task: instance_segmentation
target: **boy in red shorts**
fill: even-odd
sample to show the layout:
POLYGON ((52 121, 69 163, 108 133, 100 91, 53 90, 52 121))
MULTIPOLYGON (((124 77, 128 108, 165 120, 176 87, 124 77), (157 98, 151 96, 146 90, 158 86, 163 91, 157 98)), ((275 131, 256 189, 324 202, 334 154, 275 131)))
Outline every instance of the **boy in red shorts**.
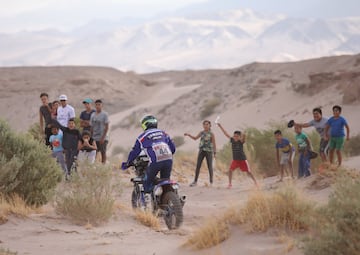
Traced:
POLYGON ((232 148, 233 159, 230 166, 229 171, 229 183, 228 188, 232 188, 232 172, 237 168, 238 168, 242 171, 247 173, 249 177, 253 180, 256 186, 258 186, 257 182, 255 178, 251 172, 246 156, 243 149, 243 145, 245 142, 245 134, 241 134, 241 132, 239 131, 234 131, 233 137, 230 136, 225 130, 220 123, 216 123, 220 128, 224 134, 224 135, 230 139, 230 141, 232 148))

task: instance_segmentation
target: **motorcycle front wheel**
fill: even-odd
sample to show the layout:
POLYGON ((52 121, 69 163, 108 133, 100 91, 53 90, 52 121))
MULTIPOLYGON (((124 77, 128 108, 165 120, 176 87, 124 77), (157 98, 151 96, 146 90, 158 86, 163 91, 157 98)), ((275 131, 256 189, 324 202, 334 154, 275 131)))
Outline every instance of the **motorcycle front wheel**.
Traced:
POLYGON ((131 200, 132 207, 133 209, 140 208, 141 204, 141 196, 140 192, 137 192, 135 188, 132 193, 131 200))
POLYGON ((181 203, 179 197, 175 192, 171 191, 168 191, 170 192, 166 192, 163 196, 162 201, 163 208, 165 212, 164 217, 165 222, 169 230, 179 228, 183 221, 183 212, 181 203))

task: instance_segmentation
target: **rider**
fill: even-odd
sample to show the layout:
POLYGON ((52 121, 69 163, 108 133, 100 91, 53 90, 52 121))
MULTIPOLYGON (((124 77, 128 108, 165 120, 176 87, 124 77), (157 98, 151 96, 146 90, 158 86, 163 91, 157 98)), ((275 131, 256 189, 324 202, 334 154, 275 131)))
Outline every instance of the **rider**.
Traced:
POLYGON ((144 185, 145 201, 148 202, 151 200, 151 192, 153 187, 153 183, 158 172, 160 171, 160 178, 170 178, 172 168, 173 156, 172 156, 175 152, 176 148, 173 142, 170 138, 164 131, 157 128, 158 121, 153 115, 147 115, 142 118, 141 123, 141 127, 143 128, 144 132, 138 136, 134 146, 128 156, 127 162, 122 164, 122 169, 128 168, 131 162, 143 151, 145 152, 149 159, 149 164, 147 168, 144 181, 144 185))

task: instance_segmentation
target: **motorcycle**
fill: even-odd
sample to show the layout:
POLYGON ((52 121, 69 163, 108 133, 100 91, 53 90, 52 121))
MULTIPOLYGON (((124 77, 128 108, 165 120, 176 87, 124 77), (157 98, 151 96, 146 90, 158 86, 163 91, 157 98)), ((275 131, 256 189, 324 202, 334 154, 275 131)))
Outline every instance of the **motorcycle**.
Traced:
POLYGON ((150 203, 145 203, 144 189, 143 185, 146 171, 149 161, 148 157, 145 155, 139 155, 129 166, 134 166, 136 177, 130 179, 134 186, 131 198, 132 207, 135 209, 147 210, 151 211, 154 215, 163 216, 168 229, 176 229, 183 223, 183 209, 186 199, 186 195, 180 196, 178 195, 179 185, 175 180, 155 178, 154 185, 151 195, 151 199, 150 203))

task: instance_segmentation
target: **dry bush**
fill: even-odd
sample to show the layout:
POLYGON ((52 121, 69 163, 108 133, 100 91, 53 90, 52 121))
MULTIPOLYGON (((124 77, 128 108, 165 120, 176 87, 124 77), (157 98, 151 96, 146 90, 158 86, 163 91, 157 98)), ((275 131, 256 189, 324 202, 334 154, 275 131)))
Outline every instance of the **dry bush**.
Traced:
POLYGON ((204 225, 189 237, 184 246, 188 246, 196 250, 208 248, 215 246, 226 240, 230 235, 230 228, 228 223, 222 218, 215 219, 211 219, 204 223, 204 225))
POLYGON ((314 205, 301 197, 293 186, 288 185, 272 194, 266 194, 259 191, 250 196, 245 207, 233 206, 229 208, 218 218, 209 220, 192 235, 188 239, 184 245, 192 247, 195 249, 202 249, 214 246, 226 240, 230 235, 230 225, 236 225, 245 224, 250 228, 250 232, 264 232, 273 227, 277 228, 288 229, 294 231, 301 231, 309 228, 309 224, 308 219, 312 217, 314 213, 314 205))
POLYGON ((155 230, 159 230, 160 228, 160 223, 158 218, 150 212, 148 211, 136 210, 135 215, 136 220, 137 220, 142 224, 151 228, 155 230))
POLYGON ((175 155, 174 154, 173 169, 171 175, 176 180, 181 183, 187 183, 188 181, 188 176, 192 176, 194 172, 196 164, 196 156, 192 153, 177 151, 175 155))
POLYGON ((8 215, 12 214, 18 217, 24 218, 28 216, 31 213, 35 211, 35 208, 29 207, 26 203, 20 196, 16 195, 11 196, 6 198, 2 195, 0 195, 0 224, 6 223, 8 215))
POLYGON ((113 175, 109 166, 95 163, 91 165, 87 164, 81 165, 78 169, 78 175, 73 175, 70 181, 59 187, 56 193, 55 200, 55 207, 56 211, 68 217, 77 224, 83 225, 89 223, 95 226, 107 221, 112 215, 114 207, 114 199, 113 195, 118 188, 118 184, 112 182, 113 175))
POLYGON ((289 229, 295 231, 307 230, 309 227, 308 217, 312 215, 314 210, 314 205, 300 196, 297 190, 291 185, 286 185, 284 188, 279 190, 272 194, 266 194, 262 192, 257 192, 250 196, 244 209, 244 222, 249 223, 250 231, 256 232, 259 231, 263 232, 272 227, 283 228, 289 229))
POLYGON ((344 167, 339 167, 336 165, 332 165, 327 162, 319 165, 318 169, 318 173, 312 181, 308 184, 307 188, 316 190, 320 190, 329 187, 333 184, 337 182, 335 181, 340 177, 347 176, 350 178, 357 179, 355 178, 360 178, 360 173, 358 170, 352 169, 348 169, 344 167))

